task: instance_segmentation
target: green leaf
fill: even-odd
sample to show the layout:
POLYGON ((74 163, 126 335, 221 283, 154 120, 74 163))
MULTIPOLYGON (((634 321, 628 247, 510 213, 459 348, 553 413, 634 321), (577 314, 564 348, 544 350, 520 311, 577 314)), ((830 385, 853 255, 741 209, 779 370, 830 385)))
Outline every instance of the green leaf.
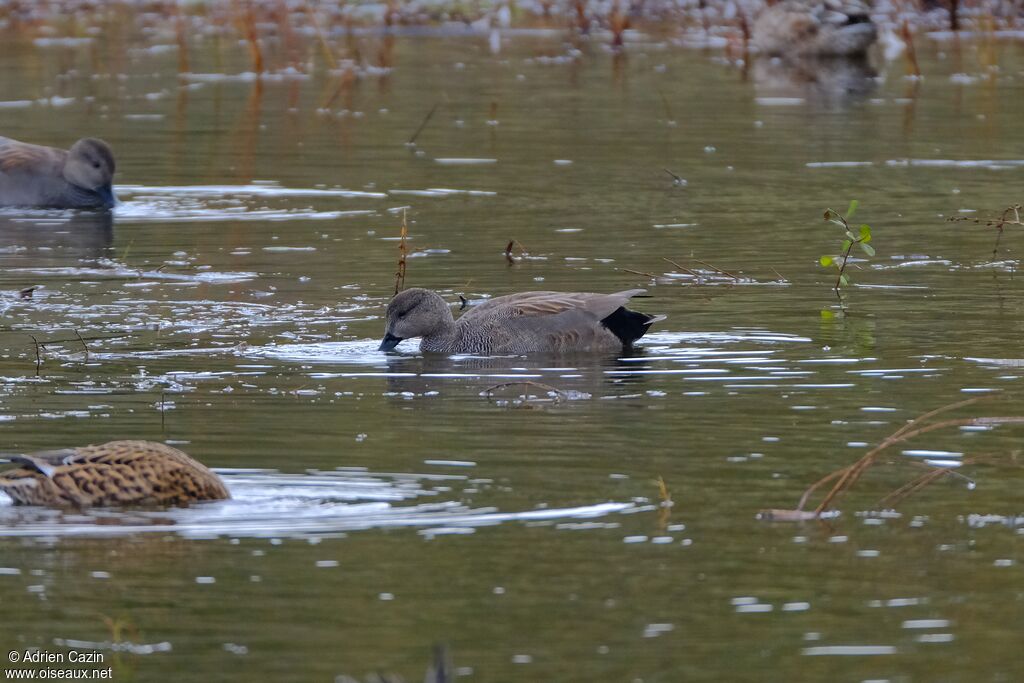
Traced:
POLYGON ((851 245, 852 247, 853 240, 849 239, 845 239, 842 244, 841 251, 845 252, 850 249, 851 245))
POLYGON ((822 309, 820 312, 820 316, 822 320, 831 320, 835 318, 835 313, 828 309, 822 309))
POLYGON ((859 204, 858 200, 851 200, 846 214, 847 221, 853 216, 857 209, 859 204))
POLYGON ((834 260, 831 256, 824 255, 820 257, 819 262, 822 267, 827 267, 833 264, 834 260))
POLYGON ((870 227, 866 224, 861 224, 859 232, 859 238, 861 242, 867 242, 871 241, 871 231, 870 227))
POLYGON ((855 241, 857 240, 857 236, 855 236, 848 228, 845 232, 846 237, 851 241, 855 241))
POLYGON ((858 243, 863 252, 868 256, 875 256, 875 249, 870 245, 863 241, 858 243))
POLYGON ((845 286, 849 284, 849 280, 847 276, 843 274, 839 276, 839 281, 841 285, 845 286))

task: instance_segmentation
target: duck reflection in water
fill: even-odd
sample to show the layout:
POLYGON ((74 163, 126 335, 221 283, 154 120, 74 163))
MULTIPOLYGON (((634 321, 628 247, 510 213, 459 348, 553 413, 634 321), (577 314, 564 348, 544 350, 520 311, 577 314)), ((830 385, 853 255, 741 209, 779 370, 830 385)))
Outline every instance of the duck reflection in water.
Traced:
POLYGON ((866 59, 822 58, 760 58, 754 63, 753 74, 757 96, 764 98, 801 98, 812 106, 829 109, 840 108, 851 103, 863 100, 870 96, 877 86, 876 73, 866 59))
POLYGON ((868 52, 877 39, 877 29, 870 17, 869 7, 855 0, 786 0, 765 9, 755 21, 752 31, 752 42, 759 54, 753 73, 759 97, 802 98, 811 104, 832 108, 869 95, 875 87, 875 73, 868 62, 868 52))
MULTIPOLYGON (((387 390, 397 398, 411 394, 422 395, 431 392, 470 394, 475 395, 499 384, 529 381, 581 396, 587 394, 598 396, 607 394, 617 387, 639 385, 638 389, 648 382, 648 375, 641 374, 609 374, 613 371, 631 371, 645 368, 643 346, 634 346, 627 352, 603 354, 542 354, 495 356, 478 356, 429 354, 388 354, 386 360, 387 390)), ((529 389, 529 393, 543 397, 546 392, 540 386, 529 389)), ((511 386, 507 391, 515 393, 517 387, 511 386)))
POLYGON ((27 211, 0 210, 0 253, 15 253, 22 249, 27 249, 35 259, 41 250, 46 250, 47 258, 62 259, 68 255, 80 258, 101 258, 110 256, 113 242, 113 214, 108 211, 63 211, 41 210, 27 211))

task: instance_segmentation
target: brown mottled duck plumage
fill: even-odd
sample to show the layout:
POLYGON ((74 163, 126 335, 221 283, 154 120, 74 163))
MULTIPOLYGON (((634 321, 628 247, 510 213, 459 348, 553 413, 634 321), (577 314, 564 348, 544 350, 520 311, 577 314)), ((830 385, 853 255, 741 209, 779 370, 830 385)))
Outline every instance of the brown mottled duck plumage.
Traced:
POLYGON ((175 506, 200 501, 229 499, 230 495, 220 478, 209 469, 180 450, 164 444, 146 441, 113 441, 103 444, 24 455, 4 455, 12 462, 22 467, 0 472, 0 489, 14 500, 15 504, 66 507, 91 507, 140 505, 175 506))

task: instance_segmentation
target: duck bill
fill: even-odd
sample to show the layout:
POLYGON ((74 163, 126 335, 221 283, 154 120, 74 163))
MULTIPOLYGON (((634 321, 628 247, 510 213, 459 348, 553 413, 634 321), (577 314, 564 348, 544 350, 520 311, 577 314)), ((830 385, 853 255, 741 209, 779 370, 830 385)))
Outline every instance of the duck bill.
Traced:
POLYGON ((96 190, 97 193, 102 201, 104 208, 112 208, 115 206, 117 201, 111 185, 106 185, 96 190))
POLYGON ((391 351, 404 339, 396 336, 390 333, 386 333, 378 350, 381 351, 391 351))

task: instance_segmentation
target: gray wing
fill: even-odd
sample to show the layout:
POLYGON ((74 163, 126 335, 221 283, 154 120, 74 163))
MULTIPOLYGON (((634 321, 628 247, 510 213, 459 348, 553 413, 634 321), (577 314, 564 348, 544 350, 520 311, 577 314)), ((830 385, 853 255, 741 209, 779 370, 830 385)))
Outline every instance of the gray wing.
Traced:
POLYGON ((580 307, 556 314, 540 316, 524 316, 493 321, 490 337, 497 342, 493 351, 501 353, 517 353, 535 351, 570 352, 587 352, 620 349, 623 344, 613 333, 601 324, 601 317, 580 307))
POLYGON ((622 306, 626 305, 631 297, 644 293, 645 289, 634 289, 610 294, 588 293, 567 293, 547 291, 527 292, 498 297, 473 307, 459 318, 480 322, 487 316, 494 316, 498 318, 512 318, 527 317, 532 319, 556 316, 574 310, 586 311, 595 316, 600 320, 609 315, 622 306))
POLYGON ((0 172, 11 174, 35 172, 57 172, 62 169, 67 153, 58 149, 24 143, 8 138, 0 138, 0 172))
POLYGON ((514 294, 491 298, 475 304, 471 304, 467 310, 466 309, 459 319, 469 319, 482 318, 496 311, 507 307, 513 308, 519 303, 533 298, 552 295, 558 295, 558 292, 548 291, 534 291, 514 294))

